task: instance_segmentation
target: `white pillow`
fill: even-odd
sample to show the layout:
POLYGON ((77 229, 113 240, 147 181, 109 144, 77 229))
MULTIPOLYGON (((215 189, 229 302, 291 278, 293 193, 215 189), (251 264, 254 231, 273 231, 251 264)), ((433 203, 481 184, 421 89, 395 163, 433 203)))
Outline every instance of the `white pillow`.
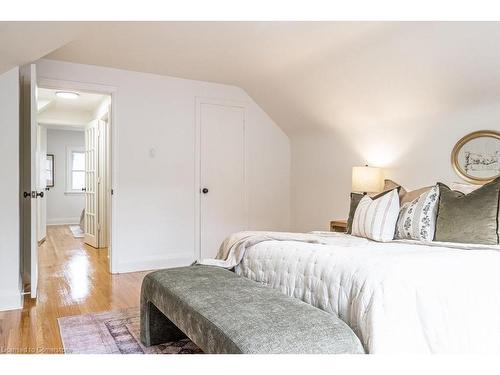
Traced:
POLYGON ((366 195, 362 198, 357 207, 354 216, 352 226, 352 234, 356 236, 363 237, 377 241, 389 241, 393 240, 400 207, 399 202, 398 189, 394 189, 375 200, 366 195))
POLYGON ((410 239, 422 241, 432 241, 434 236, 439 198, 439 188, 435 186, 428 191, 423 193, 413 201, 405 203, 401 208, 396 227, 396 239, 410 239))

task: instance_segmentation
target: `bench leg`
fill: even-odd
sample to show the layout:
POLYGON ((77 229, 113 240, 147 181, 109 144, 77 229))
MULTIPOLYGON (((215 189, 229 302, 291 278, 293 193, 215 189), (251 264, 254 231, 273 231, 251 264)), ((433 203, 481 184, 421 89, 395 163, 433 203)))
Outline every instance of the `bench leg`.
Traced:
POLYGON ((150 346, 175 341, 186 338, 186 335, 173 324, 154 304, 148 301, 141 305, 140 326, 140 336, 142 343, 146 346, 150 346))

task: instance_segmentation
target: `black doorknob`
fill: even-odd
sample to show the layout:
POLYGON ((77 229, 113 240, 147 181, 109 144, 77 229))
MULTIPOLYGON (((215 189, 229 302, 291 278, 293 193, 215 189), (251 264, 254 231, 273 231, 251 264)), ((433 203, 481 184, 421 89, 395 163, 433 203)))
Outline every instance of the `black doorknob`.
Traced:
POLYGON ((42 198, 44 197, 44 192, 43 191, 42 192, 38 192, 37 191, 36 196, 42 198))
POLYGON ((208 188, 203 188, 202 191, 203 194, 207 194, 209 192, 208 188))

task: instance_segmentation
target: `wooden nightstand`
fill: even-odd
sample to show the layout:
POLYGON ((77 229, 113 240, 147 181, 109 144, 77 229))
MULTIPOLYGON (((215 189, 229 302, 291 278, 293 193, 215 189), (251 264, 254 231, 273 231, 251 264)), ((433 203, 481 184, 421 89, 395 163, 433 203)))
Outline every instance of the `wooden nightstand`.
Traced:
POLYGON ((330 231, 333 232, 341 232, 345 233, 347 230, 347 220, 335 220, 330 222, 330 231))

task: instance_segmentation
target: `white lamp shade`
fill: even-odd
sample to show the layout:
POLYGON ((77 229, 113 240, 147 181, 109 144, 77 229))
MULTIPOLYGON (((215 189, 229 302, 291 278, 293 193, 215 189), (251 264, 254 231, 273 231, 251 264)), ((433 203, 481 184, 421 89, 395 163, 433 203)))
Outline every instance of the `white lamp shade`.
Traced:
POLYGON ((383 177, 381 168, 372 167, 364 166, 359 167, 352 167, 352 192, 364 192, 369 193, 380 192, 382 189, 382 181, 383 177))

